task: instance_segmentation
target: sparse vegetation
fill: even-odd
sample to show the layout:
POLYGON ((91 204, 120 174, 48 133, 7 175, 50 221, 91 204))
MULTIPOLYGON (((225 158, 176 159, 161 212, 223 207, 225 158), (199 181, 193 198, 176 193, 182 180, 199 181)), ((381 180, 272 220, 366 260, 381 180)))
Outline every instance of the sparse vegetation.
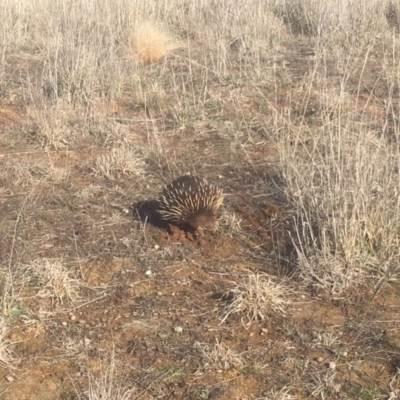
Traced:
POLYGON ((114 0, 1 0, 0 13, 0 301, 2 313, 0 324, 0 392, 2 399, 162 399, 379 399, 394 400, 400 396, 398 327, 400 256, 400 141, 400 5, 394 0, 248 0, 244 2, 203 0, 114 0), (216 182, 225 195, 218 217, 219 228, 191 234, 160 219, 159 189, 175 177, 190 173, 216 182))

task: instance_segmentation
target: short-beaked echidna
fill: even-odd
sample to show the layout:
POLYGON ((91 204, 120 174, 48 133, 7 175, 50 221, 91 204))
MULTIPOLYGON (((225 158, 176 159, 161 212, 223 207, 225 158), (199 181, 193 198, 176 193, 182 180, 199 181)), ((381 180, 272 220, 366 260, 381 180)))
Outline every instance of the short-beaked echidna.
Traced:
POLYGON ((190 227, 196 230, 213 224, 216 212, 222 204, 224 196, 220 188, 207 182, 206 180, 198 176, 184 175, 174 180, 164 188, 160 198, 159 213, 164 220, 176 225, 186 228, 190 227))

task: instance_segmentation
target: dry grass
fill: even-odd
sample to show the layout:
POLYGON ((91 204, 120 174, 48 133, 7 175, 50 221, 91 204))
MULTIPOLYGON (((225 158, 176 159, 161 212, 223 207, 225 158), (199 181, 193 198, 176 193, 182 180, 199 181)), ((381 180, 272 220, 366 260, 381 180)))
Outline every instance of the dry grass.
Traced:
POLYGON ((393 148, 386 138, 371 130, 355 130, 355 125, 343 123, 343 127, 335 123, 328 123, 319 131, 304 135, 299 134, 295 139, 296 146, 289 148, 281 141, 280 152, 289 195, 295 205, 298 218, 293 239, 298 253, 300 273, 305 280, 322 289, 333 292, 339 292, 345 288, 361 282, 373 271, 378 272, 381 265, 388 265, 392 271, 396 270, 399 257, 398 231, 400 226, 400 211, 397 185, 398 179, 396 171, 397 157, 393 152, 393 148))
POLYGON ((35 161, 16 160, 9 157, 0 160, 0 173, 3 178, 2 182, 5 187, 16 186, 22 188, 28 188, 33 185, 38 184, 41 180, 45 180, 49 175, 49 168, 38 165, 35 161))
POLYGON ((5 319, 1 317, 0 322, 0 365, 12 369, 17 361, 15 355, 12 351, 12 343, 9 339, 9 328, 5 319))
POLYGON ((290 302, 290 296, 291 290, 286 286, 284 282, 278 282, 271 276, 264 274, 254 273, 249 271, 248 277, 244 278, 241 283, 236 286, 225 295, 234 298, 228 303, 223 312, 222 322, 226 321, 229 316, 233 314, 238 314, 242 316, 242 322, 247 326, 256 321, 263 321, 276 315, 284 315, 286 311, 286 307, 290 302))
POLYGON ((341 0, 339 8, 337 3, 331 2, 322 3, 317 0, 298 0, 294 1, 286 0, 280 0, 276 2, 275 11, 283 20, 293 34, 300 34, 311 37, 316 40, 318 46, 322 49, 332 47, 336 49, 345 45, 351 45, 359 47, 376 38, 376 36, 387 32, 387 7, 390 2, 384 2, 377 0, 370 0, 362 4, 351 0, 341 0))
POLYGON ((239 369, 243 366, 243 360, 241 356, 232 348, 223 343, 222 343, 217 340, 214 345, 209 345, 208 343, 204 343, 196 342, 194 346, 201 354, 204 361, 203 367, 206 369, 210 368, 215 370, 224 371, 234 368, 239 369))
POLYGON ((92 171, 95 176, 101 176, 110 179, 115 179, 122 176, 134 176, 139 178, 143 177, 145 170, 145 164, 142 156, 139 155, 138 152, 126 146, 112 149, 109 154, 102 155, 95 159, 91 168, 92 171))
POLYGON ((136 57, 141 61, 149 63, 155 62, 166 56, 171 51, 179 47, 179 43, 173 38, 166 28, 154 22, 145 21, 138 24, 135 29, 133 36, 133 44, 136 57))
POLYGON ((55 150, 64 150, 68 148, 73 144, 74 140, 80 140, 78 130, 75 130, 72 123, 75 112, 70 106, 54 106, 38 105, 28 108, 27 113, 31 121, 32 125, 30 136, 37 144, 38 149, 46 151, 55 150))
POLYGON ((229 237, 233 237, 234 235, 238 235, 241 233, 242 229, 242 222, 243 224, 242 218, 235 213, 224 210, 221 216, 218 221, 226 232, 229 237))
POLYGON ((74 304, 80 297, 80 290, 82 285, 79 279, 73 277, 73 273, 64 266, 61 260, 38 259, 25 266, 24 271, 31 281, 37 287, 37 291, 36 295, 40 298, 48 298, 57 304, 74 304))
POLYGON ((114 353, 112 353, 110 357, 109 366, 102 365, 98 373, 89 372, 89 387, 86 393, 78 396, 79 399, 86 400, 129 400, 137 398, 139 391, 135 388, 128 386, 127 382, 124 381, 119 372, 120 366, 119 366, 114 353))

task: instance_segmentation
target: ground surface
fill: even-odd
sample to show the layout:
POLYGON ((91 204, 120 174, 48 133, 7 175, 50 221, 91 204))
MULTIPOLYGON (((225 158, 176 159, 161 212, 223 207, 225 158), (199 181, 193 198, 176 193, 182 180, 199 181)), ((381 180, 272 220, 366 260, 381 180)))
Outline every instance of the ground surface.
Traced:
MULTIPOLYGON (((293 244, 295 209, 287 197, 274 133, 289 120, 294 130, 319 125, 319 115, 333 112, 321 104, 322 95, 310 87, 303 88, 304 76, 316 71, 315 50, 307 38, 294 36, 281 44, 274 59, 264 60, 264 67, 274 71, 274 82, 256 85, 209 77, 205 103, 184 115, 178 115, 179 108, 168 99, 151 109, 133 104, 129 96, 91 104, 90 117, 82 118, 83 108, 65 105, 68 121, 59 113, 60 124, 54 122, 51 107, 41 122, 50 121, 50 136, 32 115, 33 103, 16 95, 24 60, 12 60, 5 66, 11 89, 2 89, 0 108, 0 252, 3 315, 7 318, 7 343, 12 361, 0 363, 0 398, 5 400, 110 399, 121 396, 90 397, 89 386, 131 387, 130 399, 394 399, 399 397, 400 339, 400 287, 397 280, 380 286, 375 278, 336 294, 320 291, 297 275, 298 255, 293 244), (199 174, 221 187, 226 195, 217 228, 197 236, 176 229, 169 230, 154 221, 153 207, 164 184, 186 172, 199 174), (254 274, 264 274, 287 283, 289 301, 282 312, 269 311, 266 317, 247 322, 245 313, 233 313, 223 319, 236 287, 254 274), (56 277, 43 279, 30 268, 36 260, 60 261, 71 279, 69 295, 62 283, 57 293, 56 277), (125 155, 119 152, 113 161, 105 161, 110 171, 106 174, 98 163, 119 148, 134 150, 127 158, 137 157, 137 168, 116 163, 125 155), (117 372, 109 377, 111 363, 117 372), (54 133, 60 129, 62 140, 54 133)), ((383 97, 388 88, 375 78, 382 65, 382 55, 375 49, 356 65, 363 73, 364 94, 359 91, 359 76, 348 83, 346 103, 354 116, 373 127, 388 121, 383 97)), ((187 69, 187 49, 178 49, 175 57, 142 67, 149 77, 159 76, 168 66, 195 92, 205 79, 200 68, 187 69)), ((197 59, 194 45, 189 56, 197 59)))

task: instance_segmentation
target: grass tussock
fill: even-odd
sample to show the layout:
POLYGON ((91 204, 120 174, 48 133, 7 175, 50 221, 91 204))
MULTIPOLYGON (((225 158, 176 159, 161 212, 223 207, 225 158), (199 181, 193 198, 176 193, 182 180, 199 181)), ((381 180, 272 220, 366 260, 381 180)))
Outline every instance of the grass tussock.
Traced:
POLYGON ((148 63, 152 63, 160 60, 173 50, 179 47, 180 45, 171 35, 166 28, 156 23, 148 21, 144 21, 137 25, 133 35, 133 44, 136 57, 141 61, 148 63))
POLYGON ((145 175, 145 163, 142 156, 138 155, 138 152, 126 146, 122 146, 111 150, 108 154, 102 155, 95 159, 91 168, 92 172, 95 176, 100 176, 112 180, 122 176, 133 176, 141 178, 145 175))
POLYGON ((221 342, 217 340, 214 345, 210 345, 206 343, 195 342, 194 346, 200 353, 203 359, 203 367, 206 369, 210 368, 215 370, 224 371, 234 368, 241 368, 243 365, 243 360, 241 356, 234 350, 228 346, 221 342))
POLYGON ((32 283, 37 287, 37 291, 36 295, 40 298, 46 298, 57 304, 74 304, 80 297, 81 281, 74 277, 72 272, 66 268, 60 260, 42 259, 38 259, 25 266, 25 274, 30 277, 32 283))
POLYGON ((27 108, 27 114, 31 122, 30 139, 34 141, 38 149, 45 151, 58 150, 64 150, 70 148, 76 139, 80 140, 78 130, 75 130, 72 122, 77 113, 68 105, 53 106, 55 105, 45 106, 36 105, 27 108))
POLYGON ((85 394, 79 394, 78 397, 81 400, 130 400, 136 398, 139 394, 137 389, 125 382, 120 373, 120 366, 118 364, 114 354, 111 354, 110 362, 108 366, 101 365, 99 373, 89 372, 89 387, 85 394))
POLYGON ((284 315, 286 311, 286 307, 290 302, 290 289, 282 282, 276 282, 270 275, 254 273, 249 271, 248 277, 244 279, 227 294, 227 298, 232 298, 223 311, 222 324, 231 315, 236 314, 240 315, 244 324, 248 326, 255 321, 263 321, 275 315, 284 315))

